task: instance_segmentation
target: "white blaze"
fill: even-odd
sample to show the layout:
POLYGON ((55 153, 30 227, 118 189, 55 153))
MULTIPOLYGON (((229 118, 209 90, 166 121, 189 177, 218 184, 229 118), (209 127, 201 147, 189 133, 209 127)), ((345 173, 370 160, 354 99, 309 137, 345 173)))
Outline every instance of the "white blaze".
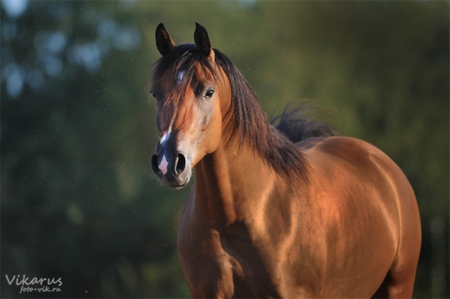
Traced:
POLYGON ((163 144, 170 136, 171 129, 169 129, 159 140, 160 144, 163 145, 163 144))

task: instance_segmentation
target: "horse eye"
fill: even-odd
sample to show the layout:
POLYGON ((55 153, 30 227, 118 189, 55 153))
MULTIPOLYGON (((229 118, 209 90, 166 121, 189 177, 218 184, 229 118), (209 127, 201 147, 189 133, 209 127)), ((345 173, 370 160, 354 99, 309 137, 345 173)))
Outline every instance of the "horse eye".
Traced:
POLYGON ((205 94, 205 98, 211 98, 213 95, 215 91, 210 89, 211 90, 208 90, 205 94))
POLYGON ((157 97, 153 90, 151 90, 150 93, 152 96, 152 97, 156 99, 157 97))

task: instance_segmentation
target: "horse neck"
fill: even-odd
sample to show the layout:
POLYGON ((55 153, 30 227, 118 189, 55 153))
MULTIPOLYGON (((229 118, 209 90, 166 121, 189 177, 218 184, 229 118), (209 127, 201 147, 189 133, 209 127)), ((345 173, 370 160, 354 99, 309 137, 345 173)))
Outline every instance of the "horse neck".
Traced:
POLYGON ((251 209, 255 209, 262 192, 264 192, 262 186, 272 186, 275 178, 273 172, 269 167, 251 147, 245 143, 239 145, 238 138, 235 138, 225 145, 223 141, 214 153, 206 156, 201 160, 195 168, 195 196, 196 206, 209 216, 210 220, 217 226, 230 224, 238 221, 242 221, 245 216, 245 212, 251 209))

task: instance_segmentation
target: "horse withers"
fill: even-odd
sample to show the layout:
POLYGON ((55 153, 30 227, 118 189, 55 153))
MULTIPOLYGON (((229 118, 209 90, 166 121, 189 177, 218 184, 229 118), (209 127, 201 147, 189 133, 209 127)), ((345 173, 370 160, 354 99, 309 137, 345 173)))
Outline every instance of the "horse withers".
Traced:
POLYGON ((175 45, 168 31, 160 24, 156 30, 156 45, 162 57, 157 63, 151 81, 151 93, 157 102, 157 125, 160 135, 151 163, 154 172, 165 186, 179 188, 186 186, 195 171, 194 184, 182 212, 178 234, 179 259, 192 297, 223 298, 239 297, 304 298, 407 298, 412 296, 421 242, 421 227, 416 199, 407 178, 393 161, 376 147, 358 139, 332 136, 321 137, 326 130, 312 130, 313 122, 296 120, 291 117, 286 130, 274 129, 263 111, 253 90, 232 62, 220 51, 212 48, 206 29, 197 23, 194 37, 195 43, 175 45), (307 131, 317 132, 308 139, 307 131))

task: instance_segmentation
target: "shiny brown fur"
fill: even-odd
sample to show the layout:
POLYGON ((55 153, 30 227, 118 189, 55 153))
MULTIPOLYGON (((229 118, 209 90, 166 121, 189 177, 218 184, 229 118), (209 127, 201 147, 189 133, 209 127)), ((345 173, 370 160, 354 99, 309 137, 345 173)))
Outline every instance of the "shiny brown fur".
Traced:
POLYGON ((347 137, 323 137, 307 139, 295 144, 271 126, 250 86, 225 55, 211 47, 206 30, 198 23, 194 37, 196 43, 176 46, 162 23, 156 30, 157 47, 163 56, 156 67, 152 82, 152 92, 158 103, 158 126, 161 136, 152 159, 152 167, 164 185, 176 188, 185 186, 195 170, 195 182, 182 212, 178 235, 179 259, 192 297, 217 298, 246 297, 265 298, 410 298, 412 294, 421 241, 420 219, 414 193, 404 174, 383 152, 364 141, 347 137))

